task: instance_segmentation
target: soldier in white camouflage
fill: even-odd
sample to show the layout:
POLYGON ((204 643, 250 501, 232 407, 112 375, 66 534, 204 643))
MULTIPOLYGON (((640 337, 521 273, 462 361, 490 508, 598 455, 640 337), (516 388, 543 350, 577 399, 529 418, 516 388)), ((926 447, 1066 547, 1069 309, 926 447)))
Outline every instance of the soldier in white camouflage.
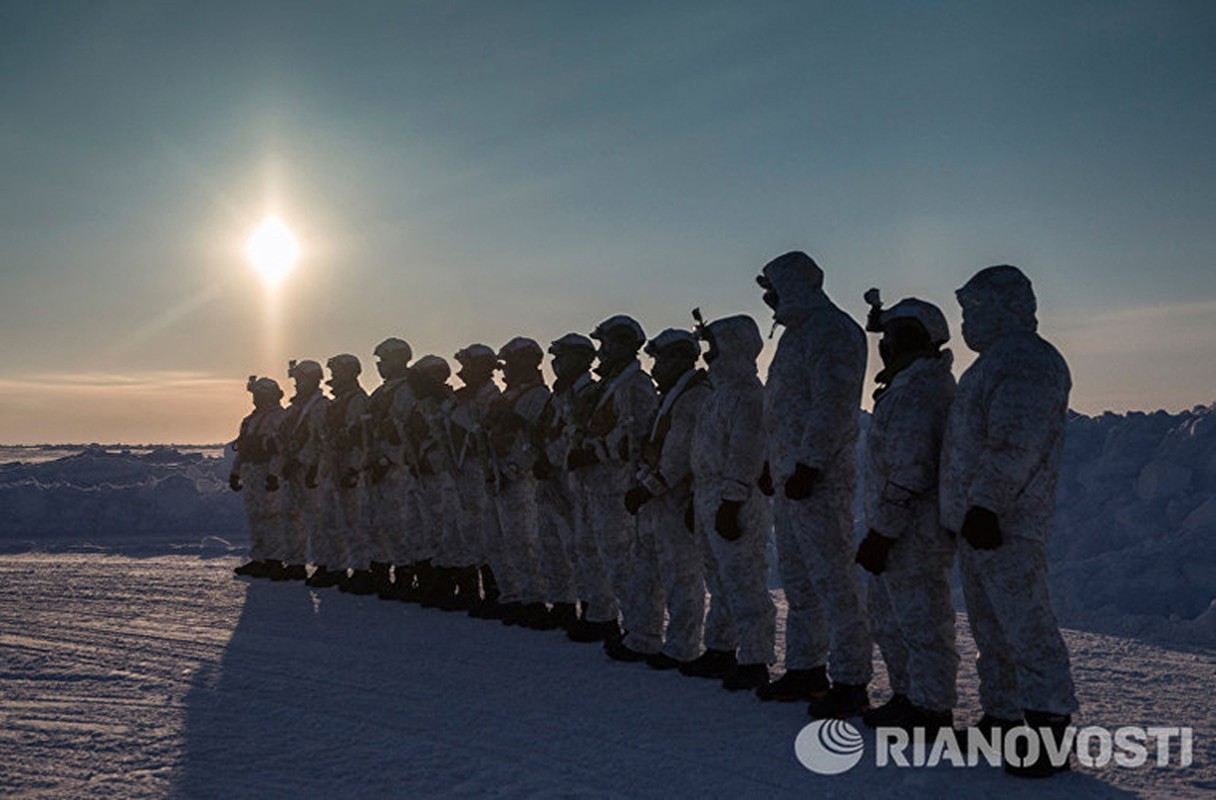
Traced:
POLYGON ((951 351, 941 349, 950 337, 945 317, 934 304, 910 297, 885 310, 876 289, 866 294, 872 306, 866 330, 883 334, 878 347, 884 368, 876 375, 877 387, 863 458, 867 534, 858 548, 855 560, 871 574, 868 601, 872 628, 886 665, 893 696, 883 705, 865 713, 862 720, 871 727, 921 728, 934 731, 952 727, 959 658, 955 642, 955 614, 950 595, 949 578, 955 558, 954 537, 940 523, 938 496, 938 467, 947 417, 955 392, 951 351))
POLYGON ((700 410, 711 392, 706 373, 696 367, 701 351, 699 339, 688 330, 666 329, 647 344, 645 352, 655 360, 651 373, 658 387, 660 403, 642 446, 636 485, 625 496, 626 509, 637 516, 638 531, 633 561, 635 617, 623 641, 606 643, 605 649, 613 659, 645 662, 654 669, 675 669, 700 655, 705 606, 704 554, 694 530, 686 524, 692 499, 692 475, 690 456, 693 433, 700 410), (664 611, 668 619, 664 636, 664 611))
POLYGON ((272 579, 289 580, 311 580, 304 569, 311 544, 317 540, 324 504, 329 501, 326 490, 319 481, 320 462, 323 455, 327 400, 321 391, 322 368, 315 360, 290 361, 288 374, 295 382, 296 393, 291 399, 279 432, 279 448, 284 457, 283 476, 286 485, 284 534, 279 551, 272 557, 285 565, 280 572, 271 574, 272 579))
MULTIPOLYGON (((1052 530, 1071 379, 1067 364, 1058 351, 1037 334, 1037 303, 1030 280, 1015 266, 1002 265, 981 270, 956 293, 963 314, 962 333, 967 346, 980 355, 962 375, 947 425, 941 461, 941 510, 943 526, 960 534, 959 563, 969 622, 978 650, 977 665, 984 716, 979 727, 990 730, 1025 723, 1036 732, 1050 731, 1059 742, 1078 708, 1067 650, 1051 607, 1045 550, 1052 530)), ((1040 757, 1020 765, 1007 759, 1006 770, 1019 776, 1040 777, 1068 769, 1068 761, 1052 763, 1040 746, 1040 757)))
POLYGON ((713 572, 707 576, 715 604, 724 598, 735 626, 706 631, 706 654, 681 668, 685 675, 722 676, 722 686, 730 691, 753 690, 769 683, 768 665, 774 661, 776 611, 767 587, 767 544, 771 521, 769 506, 756 484, 765 464, 764 393, 755 362, 764 345, 758 328, 751 316, 739 315, 716 320, 701 330, 710 346, 706 354, 712 391, 697 417, 690 453, 696 530, 708 541, 713 572), (729 642, 714 640, 713 636, 738 635, 729 642))
POLYGON ((457 483, 461 504, 460 528, 468 546, 471 560, 460 580, 460 589, 444 607, 453 610, 465 609, 474 617, 495 616, 499 594, 493 566, 501 564, 501 537, 496 510, 489 489, 490 460, 485 429, 486 415, 501 393, 493 378, 498 359, 494 350, 483 344, 472 344, 455 353, 455 357, 461 368, 457 374, 463 383, 454 393, 455 404, 450 415, 452 440, 456 454, 457 483))
MULTIPOLYGON (((537 427, 538 454, 532 470, 537 482, 538 530, 540 569, 550 610, 546 618, 532 626, 538 629, 566 629, 577 620, 577 594, 575 580, 575 548, 573 534, 574 499, 565 465, 566 451, 559 444, 562 438, 557 421, 562 400, 556 392, 559 386, 568 393, 570 388, 570 380, 562 381, 570 362, 555 357, 553 361, 556 378, 554 390, 550 392, 537 427)), ((552 342, 548 352, 555 353, 552 342)), ((591 340, 581 337, 589 346, 591 340)))
POLYGON ((367 516, 374 561, 393 564, 391 584, 379 586, 380 599, 417 600, 415 555, 410 546, 410 539, 420 536, 421 523, 418 507, 418 489, 414 463, 415 457, 408 441, 408 425, 416 403, 409 366, 413 351, 407 342, 397 337, 389 337, 378 344, 374 351, 382 383, 373 391, 366 404, 365 424, 368 440, 364 470, 367 477, 369 512, 367 516))
POLYGON ((420 603, 426 607, 438 607, 458 592, 457 580, 461 565, 457 564, 461 521, 461 506, 455 479, 452 444, 449 432, 449 415, 454 404, 452 388, 447 384, 452 372, 446 360, 436 355, 425 355, 412 366, 412 387, 417 400, 409 426, 409 444, 413 450, 418 477, 421 526, 415 545, 415 559, 419 569, 420 603))
MULTIPOLYGON (((275 566, 271 557, 281 538, 282 517, 278 477, 282 465, 277 446, 276 437, 285 412, 281 405, 282 391, 274 379, 251 376, 246 387, 253 397, 254 410, 242 420, 238 437, 232 446, 235 456, 228 484, 233 491, 244 491, 243 504, 250 533, 249 562, 233 570, 237 576, 268 577, 275 566)), ((283 564, 279 562, 276 570, 281 571, 283 564)))
POLYGON ((823 272, 807 254, 795 250, 771 261, 757 278, 776 323, 785 327, 769 370, 765 394, 770 466, 761 480, 765 491, 774 494, 773 510, 780 575, 787 601, 785 675, 756 693, 764 700, 807 701, 813 718, 850 717, 867 711, 873 647, 865 609, 860 575, 854 563, 853 503, 856 480, 856 444, 859 432, 858 418, 866 364, 866 341, 861 327, 823 292, 823 272))
POLYGON ((608 620, 597 620, 588 615, 567 634, 578 641, 602 641, 621 637, 617 614, 618 610, 627 630, 635 611, 631 604, 632 572, 631 555, 636 533, 636 520, 624 507, 624 494, 632 487, 640 456, 640 449, 658 404, 654 384, 641 368, 637 353, 647 339, 640 325, 628 315, 616 315, 601 322, 590 336, 599 342, 597 367, 599 395, 577 448, 571 452, 569 464, 585 471, 581 476, 584 492, 585 512, 575 524, 589 526, 616 599, 608 620))
POLYGON ((540 570, 540 546, 538 534, 537 482, 533 469, 543 452, 542 415, 550 394, 539 369, 544 354, 538 343, 526 337, 515 337, 500 348, 498 356, 506 387, 490 410, 488 424, 492 455, 492 478, 497 488, 495 499, 503 544, 503 564, 501 572, 496 571, 501 594, 502 620, 504 624, 538 628, 546 627, 549 613, 546 603, 546 585, 540 570))
POLYGON ((326 486, 332 500, 324 510, 323 523, 318 533, 313 555, 318 564, 337 566, 343 572, 351 569, 351 577, 339 584, 340 590, 360 595, 370 594, 377 590, 373 576, 370 532, 367 523, 368 504, 365 488, 360 478, 361 469, 366 460, 365 414, 368 397, 358 380, 362 370, 358 358, 350 354, 339 354, 329 359, 331 399, 327 408, 325 444, 320 480, 326 486))
POLYGON ((571 455, 581 441, 582 434, 598 396, 598 386, 590 370, 596 355, 593 340, 581 334, 569 333, 551 342, 549 350, 556 379, 545 419, 545 464, 553 473, 541 486, 541 527, 550 526, 563 541, 570 566, 574 595, 579 601, 579 610, 558 603, 553 609, 554 624, 566 629, 571 638, 582 641, 595 641, 609 624, 615 624, 617 612, 614 595, 594 537, 594 529, 587 519, 588 509, 585 476, 589 470, 571 455))

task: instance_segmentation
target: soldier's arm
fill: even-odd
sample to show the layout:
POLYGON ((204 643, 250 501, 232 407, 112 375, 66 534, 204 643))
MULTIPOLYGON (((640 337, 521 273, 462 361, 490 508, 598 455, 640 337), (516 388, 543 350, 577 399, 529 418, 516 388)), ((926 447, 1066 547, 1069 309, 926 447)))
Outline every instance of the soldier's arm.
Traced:
POLYGON ((845 432, 856 424, 865 372, 866 356, 864 336, 850 327, 833 341, 820 344, 810 379, 813 389, 802 438, 796 457, 797 461, 813 468, 824 469, 842 446, 845 432))
POLYGON ((869 527, 887 538, 899 538, 910 522, 910 510, 914 501, 937 487, 938 465, 944 424, 943 403, 933 397, 915 393, 886 398, 883 402, 893 404, 883 410, 886 417, 881 446, 871 450, 871 459, 878 474, 873 477, 883 484, 874 517, 868 521, 869 527))
POLYGON ((999 516, 1011 507, 1049 457, 1052 449, 1061 446, 1066 420, 1068 395, 1070 384, 1067 374, 1054 369, 1036 369, 1036 365, 1012 363, 995 376, 988 394, 986 433, 976 471, 968 489, 968 505, 986 508, 999 516))
POLYGON ((729 424, 724 452, 726 453, 719 489, 719 499, 740 502, 747 501, 763 468, 765 457, 764 415, 762 390, 741 392, 728 418, 729 424))
POLYGON ((676 402, 672 410, 671 426, 664 441, 659 463, 659 477, 664 487, 673 487, 691 478, 691 450, 692 438, 699 412, 708 396, 710 390, 700 385, 688 390, 676 402))

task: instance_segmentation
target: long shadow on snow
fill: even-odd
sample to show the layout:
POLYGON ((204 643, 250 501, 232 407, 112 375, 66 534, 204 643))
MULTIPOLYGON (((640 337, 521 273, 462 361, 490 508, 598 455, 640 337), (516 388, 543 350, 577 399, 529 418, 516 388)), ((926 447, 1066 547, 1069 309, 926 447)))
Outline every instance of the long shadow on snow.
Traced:
POLYGON ((1028 786, 990 769, 878 770, 873 766, 873 739, 867 731, 867 757, 842 776, 818 776, 798 765, 792 744, 807 720, 802 705, 764 705, 749 694, 728 695, 717 684, 609 661, 596 645, 575 645, 556 632, 535 632, 408 605, 260 581, 232 589, 245 594, 239 618, 220 663, 199 673, 186 700, 185 750, 175 794, 182 797, 281 796, 438 796, 494 794, 501 796, 802 796, 816 791, 838 796, 933 796, 979 792, 1041 796, 1120 795, 1091 776, 1075 774, 1028 786))

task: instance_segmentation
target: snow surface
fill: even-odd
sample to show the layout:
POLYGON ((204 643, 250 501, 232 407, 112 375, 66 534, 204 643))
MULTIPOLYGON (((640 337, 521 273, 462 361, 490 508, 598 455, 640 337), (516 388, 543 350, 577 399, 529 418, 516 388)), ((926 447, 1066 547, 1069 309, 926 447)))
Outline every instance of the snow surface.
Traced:
MULTIPOLYGON (((557 632, 534 632, 411 605, 231 577, 237 557, 160 556, 147 558, 79 553, 7 554, 0 566, 0 794, 36 797, 155 796, 206 797, 436 796, 553 797, 944 797, 1209 796, 1216 787, 1216 716, 1209 698, 1216 667, 1216 653, 1170 649, 1108 635, 1066 631, 1083 708, 1078 722, 1105 726, 1170 724, 1195 726, 1195 763, 1190 767, 1082 770, 1039 782, 1018 781, 993 768, 877 769, 869 757, 843 776, 820 776, 803 769, 794 756, 793 742, 807 720, 803 704, 776 705, 725 692, 714 683, 610 661, 597 646, 572 644, 557 632)), ((960 722, 978 715, 972 644, 961 618, 960 722)), ((874 696, 886 696, 885 677, 880 666, 874 696)))

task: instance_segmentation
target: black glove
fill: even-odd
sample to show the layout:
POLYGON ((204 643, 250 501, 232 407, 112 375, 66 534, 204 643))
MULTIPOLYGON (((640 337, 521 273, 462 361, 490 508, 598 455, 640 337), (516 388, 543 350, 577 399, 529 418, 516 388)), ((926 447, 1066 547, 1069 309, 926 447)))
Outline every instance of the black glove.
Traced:
POLYGON ((341 479, 341 484, 343 488, 355 488, 358 486, 359 478, 359 471, 353 467, 348 467, 341 479))
POLYGON ((690 533, 695 532, 695 504, 691 499, 685 510, 684 517, 684 524, 690 533))
POLYGON ((972 506, 967 511, 960 534, 976 550, 995 550, 1002 544, 1002 535, 997 515, 990 510, 979 506, 972 506))
POLYGON ((886 537, 871 529, 859 545, 856 555, 855 560, 862 568, 875 575, 880 575, 885 571, 890 550, 897 540, 893 538, 886 537))
POLYGON ((649 491, 645 486, 638 485, 627 491, 624 497, 624 505, 629 514, 636 515, 644 504, 654 497, 653 493, 649 491))
POLYGON ((273 474, 268 474, 265 481, 265 490, 268 492, 275 492, 279 490, 279 480, 277 476, 273 474))
POLYGON ((811 495, 814 485, 820 476, 820 469, 809 467, 801 463, 797 463, 794 472, 788 479, 784 488, 786 497, 795 500, 802 500, 807 498, 811 495))
POLYGON ((541 456, 533 465, 532 471, 535 478, 539 481, 546 481, 554 478, 554 468, 547 458, 541 456))
POLYGON ((722 538, 728 541, 735 541, 741 537, 743 533, 738 521, 739 512, 743 504, 739 501, 723 500, 719 506, 715 516, 715 530, 722 538))
POLYGON ((769 497, 775 495, 775 488, 772 477, 769 462, 765 461, 761 475, 757 481, 757 485, 762 494, 769 497))
POLYGON ((305 478, 305 485, 307 488, 314 489, 318 487, 318 465, 314 464, 309 466, 305 478))
POLYGON ((386 460, 382 458, 373 463, 369 468, 372 483, 377 484, 381 483, 389 471, 389 464, 386 460))
POLYGON ((590 448, 579 448, 570 451, 567 457, 567 469, 572 470, 578 469, 599 463, 599 459, 590 448))
POLYGON ((229 475, 228 482, 231 491, 238 492, 242 490, 242 483, 240 477, 237 473, 234 472, 229 475))

